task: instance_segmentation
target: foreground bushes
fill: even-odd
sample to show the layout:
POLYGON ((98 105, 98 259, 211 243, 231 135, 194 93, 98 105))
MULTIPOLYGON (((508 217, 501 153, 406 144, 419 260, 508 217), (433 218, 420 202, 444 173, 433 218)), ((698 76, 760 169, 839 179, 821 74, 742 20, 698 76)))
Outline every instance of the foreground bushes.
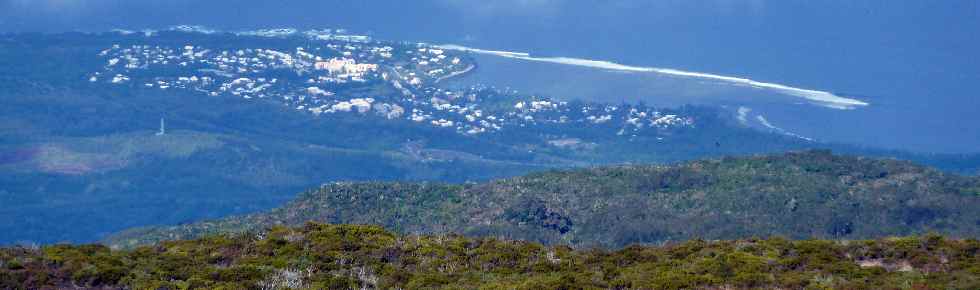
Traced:
POLYGON ((534 243, 486 238, 474 239, 457 236, 398 236, 377 226, 308 224, 300 228, 275 227, 266 232, 226 236, 214 236, 197 240, 165 242, 158 245, 130 250, 114 250, 98 245, 59 245, 40 248, 0 248, 0 289, 36 289, 70 287, 149 289, 343 289, 358 288, 399 289, 687 289, 710 288, 858 289, 980 289, 980 243, 976 240, 950 240, 937 235, 865 241, 786 240, 779 238, 733 241, 710 241, 696 240, 661 246, 631 246, 620 250, 574 249, 565 246, 547 247, 534 243))

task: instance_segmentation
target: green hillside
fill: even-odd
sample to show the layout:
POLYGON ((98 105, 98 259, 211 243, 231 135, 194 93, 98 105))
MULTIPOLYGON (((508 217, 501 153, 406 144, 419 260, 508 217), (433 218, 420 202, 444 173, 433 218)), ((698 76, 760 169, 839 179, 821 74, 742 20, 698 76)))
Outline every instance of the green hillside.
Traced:
POLYGON ((904 161, 834 155, 826 151, 807 151, 775 155, 702 160, 669 166, 624 166, 569 170, 556 170, 482 183, 451 184, 379 182, 357 183, 332 183, 304 193, 285 206, 266 212, 177 226, 134 229, 111 237, 106 243, 126 247, 171 239, 189 239, 212 233, 256 231, 275 225, 300 225, 308 221, 336 223, 377 224, 400 233, 456 233, 472 236, 522 239, 551 244, 616 247, 637 243, 657 243, 695 239, 734 239, 777 235, 792 238, 856 239, 935 232, 958 237, 980 237, 980 178, 950 174, 904 161))

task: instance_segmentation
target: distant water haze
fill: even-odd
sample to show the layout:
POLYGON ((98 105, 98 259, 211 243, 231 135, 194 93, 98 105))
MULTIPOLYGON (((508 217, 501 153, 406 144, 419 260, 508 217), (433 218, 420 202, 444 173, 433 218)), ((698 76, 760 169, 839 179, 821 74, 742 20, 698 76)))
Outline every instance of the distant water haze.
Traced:
POLYGON ((825 108, 763 90, 734 87, 704 80, 621 73, 544 63, 529 63, 514 59, 484 59, 481 68, 464 81, 480 81, 558 97, 594 98, 615 101, 642 101, 670 105, 690 103, 723 104, 734 109, 743 106, 786 131, 822 140, 926 152, 980 152, 980 53, 980 2, 969 0, 933 1, 804 1, 800 0, 616 1, 605 2, 532 0, 334 1, 297 0, 285 5, 279 2, 215 0, 211 1, 35 0, 0 0, 0 31, 103 31, 115 28, 155 28, 179 24, 199 24, 228 30, 279 27, 316 28, 346 28, 382 39, 451 43, 478 48, 525 52, 534 56, 563 57, 608 61, 636 67, 655 67, 741 78, 823 92, 870 103, 848 111, 825 108))

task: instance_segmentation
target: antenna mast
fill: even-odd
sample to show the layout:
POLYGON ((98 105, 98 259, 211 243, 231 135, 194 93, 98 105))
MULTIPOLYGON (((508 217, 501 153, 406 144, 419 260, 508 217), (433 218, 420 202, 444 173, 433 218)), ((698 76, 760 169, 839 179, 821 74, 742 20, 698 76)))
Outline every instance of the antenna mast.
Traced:
POLYGON ((166 131, 164 118, 161 118, 160 121, 160 127, 159 132, 156 133, 157 136, 161 136, 166 134, 166 131))

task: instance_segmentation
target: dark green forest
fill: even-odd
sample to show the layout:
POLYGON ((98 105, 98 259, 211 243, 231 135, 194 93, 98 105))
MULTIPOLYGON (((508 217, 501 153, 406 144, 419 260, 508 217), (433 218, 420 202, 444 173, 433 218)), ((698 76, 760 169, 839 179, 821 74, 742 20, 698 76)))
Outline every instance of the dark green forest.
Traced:
POLYGON ((338 182, 304 192, 297 199, 270 211, 182 225, 132 229, 106 239, 107 244, 123 247, 154 243, 161 240, 194 238, 209 234, 257 231, 276 225, 301 225, 309 220, 338 224, 377 224, 403 234, 454 233, 479 237, 498 237, 527 240, 553 245, 594 246, 613 248, 639 243, 658 243, 696 239, 741 239, 749 237, 782 236, 793 239, 857 239, 920 234, 935 232, 955 237, 976 238, 980 232, 980 178, 947 173, 906 161, 848 156, 817 150, 745 157, 729 157, 701 160, 672 165, 635 165, 549 171, 480 183, 338 182))

